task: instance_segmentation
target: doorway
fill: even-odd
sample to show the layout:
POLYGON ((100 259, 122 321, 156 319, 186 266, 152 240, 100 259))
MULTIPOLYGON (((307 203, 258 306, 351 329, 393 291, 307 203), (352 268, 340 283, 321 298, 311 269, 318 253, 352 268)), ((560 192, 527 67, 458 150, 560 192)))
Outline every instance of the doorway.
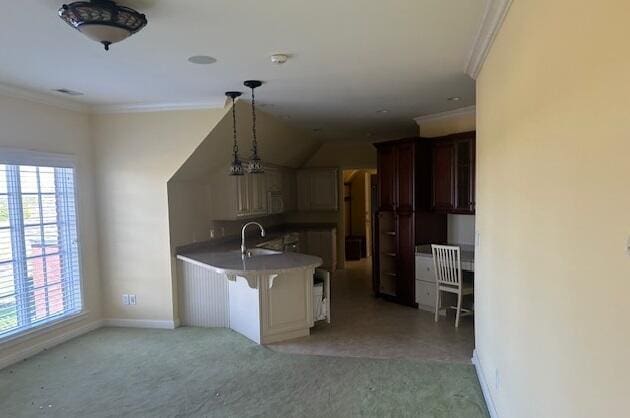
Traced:
POLYGON ((344 224, 343 231, 344 231, 345 257, 345 261, 357 261, 363 259, 370 259, 372 254, 372 242, 373 234, 372 230, 373 184, 376 172, 376 169, 348 169, 342 171, 343 183, 343 201, 341 218, 344 224))

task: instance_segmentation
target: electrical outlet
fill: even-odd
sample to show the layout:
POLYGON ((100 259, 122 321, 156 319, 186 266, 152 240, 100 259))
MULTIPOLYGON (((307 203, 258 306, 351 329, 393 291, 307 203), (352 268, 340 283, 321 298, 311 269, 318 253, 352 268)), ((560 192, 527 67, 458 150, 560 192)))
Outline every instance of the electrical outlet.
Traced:
POLYGON ((136 305, 136 296, 135 294, 131 294, 127 296, 129 296, 129 304, 132 305, 136 305))
POLYGON ((210 239, 214 239, 215 237, 215 231, 214 229, 210 229, 210 239))
POLYGON ((130 299, 128 294, 123 294, 122 297, 122 301, 123 305, 129 305, 130 303, 130 299))

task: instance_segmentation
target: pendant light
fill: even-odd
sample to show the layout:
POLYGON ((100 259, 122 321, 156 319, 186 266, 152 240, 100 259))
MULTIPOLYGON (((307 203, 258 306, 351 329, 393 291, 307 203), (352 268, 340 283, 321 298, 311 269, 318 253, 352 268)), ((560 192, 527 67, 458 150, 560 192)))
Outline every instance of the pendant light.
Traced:
POLYGON ((261 86, 263 82, 256 80, 248 80, 244 82, 245 86, 251 89, 252 99, 252 155, 248 167, 248 172, 252 174, 257 174, 264 173, 264 169, 262 160, 258 156, 257 142, 256 131, 256 123, 255 96, 254 89, 261 86))
POLYGON ((233 130, 233 160, 230 165, 230 170, 229 175, 234 176, 240 176, 244 175, 244 169, 241 161, 238 156, 237 129, 236 120, 236 114, 235 99, 240 96, 241 96, 242 92, 229 91, 224 94, 232 99, 232 108, 233 130))
POLYGON ((127 7, 121 6, 110 0, 91 0, 89 1, 78 1, 68 4, 64 4, 58 11, 59 16, 67 23, 82 33, 89 38, 104 45, 105 50, 109 50, 109 45, 123 40, 142 29, 148 23, 145 15, 127 7))

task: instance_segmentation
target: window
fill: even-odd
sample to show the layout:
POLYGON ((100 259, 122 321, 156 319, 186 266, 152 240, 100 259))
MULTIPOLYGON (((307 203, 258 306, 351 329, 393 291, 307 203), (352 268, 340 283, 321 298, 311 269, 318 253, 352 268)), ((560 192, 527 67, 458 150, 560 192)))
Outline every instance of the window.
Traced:
POLYGON ((74 168, 66 167, 14 164, 0 164, 0 338, 19 333, 52 321, 78 313, 82 310, 74 180, 74 168))

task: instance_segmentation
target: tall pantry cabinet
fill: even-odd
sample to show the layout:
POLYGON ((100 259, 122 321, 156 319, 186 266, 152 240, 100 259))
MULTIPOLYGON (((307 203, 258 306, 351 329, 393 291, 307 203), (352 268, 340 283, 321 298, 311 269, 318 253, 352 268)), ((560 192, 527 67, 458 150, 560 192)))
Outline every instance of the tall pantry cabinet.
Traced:
POLYGON ((431 214, 432 150, 431 141, 421 141, 417 137, 373 144, 377 149, 377 170, 378 182, 376 228, 375 247, 377 251, 374 258, 373 286, 375 294, 405 305, 416 306, 415 297, 415 246, 417 242, 417 235, 423 236, 423 240, 438 242, 445 239, 445 215, 431 214), (425 221, 427 216, 431 218, 437 218, 436 222, 444 227, 427 232, 423 230, 417 231, 416 218, 425 221))

